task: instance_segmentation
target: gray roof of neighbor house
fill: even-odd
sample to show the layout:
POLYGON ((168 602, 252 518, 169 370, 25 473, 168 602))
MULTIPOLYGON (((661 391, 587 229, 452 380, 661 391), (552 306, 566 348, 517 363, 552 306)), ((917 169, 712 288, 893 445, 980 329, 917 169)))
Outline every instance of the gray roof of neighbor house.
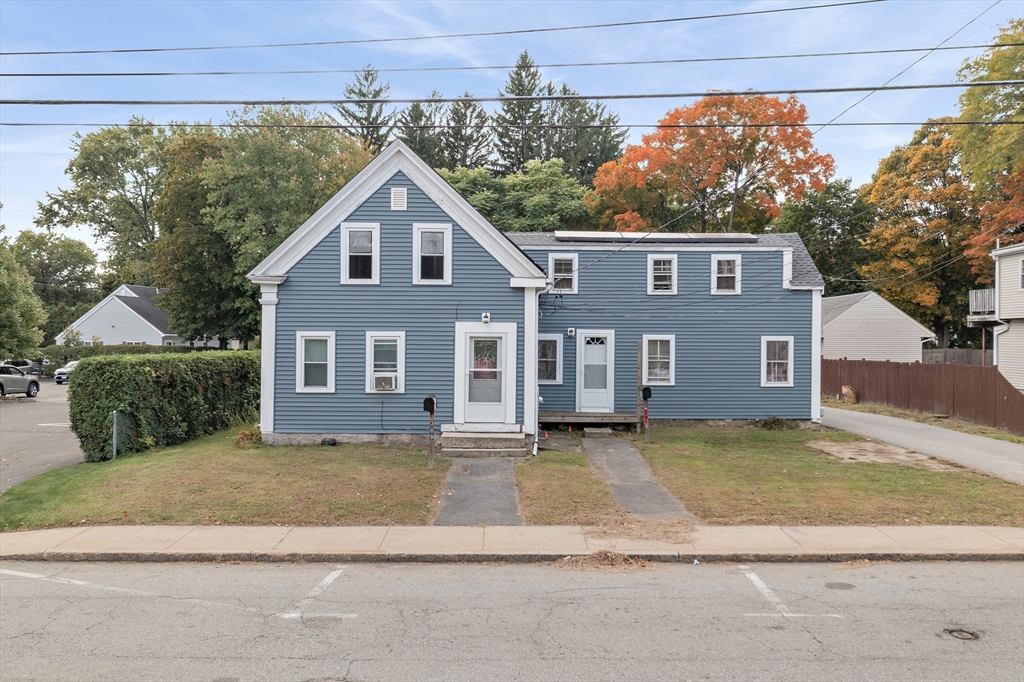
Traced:
POLYGON ((631 241, 626 233, 591 233, 584 238, 573 239, 550 232, 506 232, 506 236, 520 248, 559 246, 592 246, 596 244, 607 245, 610 250, 619 249, 638 239, 637 248, 642 248, 645 243, 676 244, 683 246, 687 244, 720 244, 724 250, 733 246, 753 245, 777 247, 793 247, 793 259, 792 286, 804 288, 824 287, 824 281, 798 234, 794 233, 769 233, 750 235, 712 233, 685 235, 679 233, 653 234, 649 242, 637 233, 631 241), (602 234, 606 235, 610 241, 597 241, 602 234))
POLYGON ((868 296, 871 292, 862 292, 853 294, 824 298, 822 300, 822 326, 825 326, 868 296))
POLYGON ((167 290, 152 287, 133 285, 125 285, 136 297, 119 295, 116 298, 165 335, 170 334, 169 327, 169 316, 167 311, 159 308, 153 299, 157 294, 165 292, 167 290))

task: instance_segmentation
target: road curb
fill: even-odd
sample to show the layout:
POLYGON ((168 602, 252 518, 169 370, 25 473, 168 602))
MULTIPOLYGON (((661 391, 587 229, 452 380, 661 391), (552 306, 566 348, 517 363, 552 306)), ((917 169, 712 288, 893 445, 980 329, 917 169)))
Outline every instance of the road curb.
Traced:
MULTIPOLYGON (((0 557, 2 561, 52 562, 211 563, 507 563, 549 563, 569 556, 588 556, 597 552, 471 553, 312 552, 295 552, 279 553, 263 551, 241 552, 168 552, 164 551, 86 552, 45 551, 10 554, 0 557)), ((833 552, 769 553, 734 552, 714 553, 665 553, 626 553, 629 557, 659 563, 844 563, 852 561, 919 562, 963 562, 1024 561, 1024 552, 833 552)))

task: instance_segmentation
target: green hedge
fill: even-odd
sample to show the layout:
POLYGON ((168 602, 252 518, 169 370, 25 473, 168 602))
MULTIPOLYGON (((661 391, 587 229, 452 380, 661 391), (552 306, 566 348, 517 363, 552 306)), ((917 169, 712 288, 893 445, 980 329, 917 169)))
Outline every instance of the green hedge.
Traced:
POLYGON ((118 455, 144 451, 149 448, 181 443, 228 426, 234 421, 255 419, 258 412, 260 389, 260 351, 213 351, 193 354, 126 355, 86 358, 79 363, 71 375, 68 393, 71 427, 79 439, 87 461, 98 461, 111 458, 113 411, 117 409, 119 416, 118 455))
POLYGON ((120 355, 142 355, 172 353, 185 353, 217 349, 198 348, 183 346, 131 345, 75 346, 52 345, 39 350, 42 368, 44 376, 53 376, 55 370, 73 360, 79 360, 90 357, 120 355))

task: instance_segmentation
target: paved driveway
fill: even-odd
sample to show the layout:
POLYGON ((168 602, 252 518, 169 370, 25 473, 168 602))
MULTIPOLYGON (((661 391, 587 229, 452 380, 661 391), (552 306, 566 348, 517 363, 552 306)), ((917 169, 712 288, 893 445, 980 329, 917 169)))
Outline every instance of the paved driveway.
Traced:
POLYGON ((893 417, 826 407, 822 423, 828 427, 847 431, 934 457, 948 460, 1019 483, 1024 484, 1024 444, 978 436, 893 417))
POLYGON ((0 493, 11 487, 40 473, 56 468, 83 462, 84 456, 77 438, 70 430, 67 397, 67 385, 57 385, 51 380, 43 380, 38 396, 34 399, 0 399, 0 493))

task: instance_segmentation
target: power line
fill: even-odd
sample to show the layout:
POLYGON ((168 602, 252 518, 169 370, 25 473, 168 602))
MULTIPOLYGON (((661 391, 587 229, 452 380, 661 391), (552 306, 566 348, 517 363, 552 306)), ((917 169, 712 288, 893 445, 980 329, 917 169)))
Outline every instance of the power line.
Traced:
POLYGON ((647 25, 654 25, 723 18, 773 14, 838 7, 871 4, 887 0, 852 0, 847 2, 705 15, 660 19, 542 28, 405 37, 283 43, 182 47, 112 49, 24 51, 10 51, 0 52, 0 56, 25 56, 103 54, 148 53, 251 49, 392 43, 459 38, 487 37, 545 33, 647 25))
POLYGON ((960 88, 1024 86, 1024 80, 972 81, 973 82, 827 88, 727 91, 706 91, 671 93, 584 95, 550 95, 475 97, 331 99, 223 100, 62 100, 40 99, 0 99, 0 105, 77 106, 81 105, 182 106, 203 105, 218 106, 318 105, 444 103, 469 102, 482 103, 515 102, 672 99, 716 97, 737 97, 775 95, 830 94, 838 93, 919 90, 960 88))
MULTIPOLYGON (((946 125, 953 126, 996 126, 1001 125, 1024 126, 1024 120, 997 120, 993 121, 934 121, 914 122, 910 121, 810 123, 794 124, 784 123, 690 124, 528 124, 515 128, 544 129, 603 129, 626 128, 704 129, 719 128, 750 128, 754 129, 812 127, 860 127, 946 125)), ((177 122, 161 123, 85 123, 63 122, 0 122, 0 127, 44 127, 161 128, 290 129, 320 129, 357 130, 391 128, 390 124, 351 125, 336 123, 309 124, 207 123, 181 123, 177 122)), ((403 130, 432 130, 461 129, 466 126, 443 124, 428 124, 430 125, 396 126, 403 130)), ((497 129, 503 127, 495 124, 477 126, 483 129, 497 129)))
MULTIPOLYGON (((939 47, 872 50, 744 56, 649 60, 536 64, 535 68, 566 68, 669 65, 723 62, 862 56, 924 52, 1024 46, 1024 43, 995 43, 987 44, 939 47)), ((0 77, 35 77, 42 78, 59 77, 63 78, 86 77, 159 77, 192 76, 298 75, 319 75, 361 73, 365 69, 298 69, 290 70, 210 71, 95 72, 37 73, 29 72, 0 73, 0 77)), ((386 68, 373 69, 379 73, 446 72, 467 71, 506 70, 515 69, 515 65, 494 65, 490 66, 465 66, 386 68)))

